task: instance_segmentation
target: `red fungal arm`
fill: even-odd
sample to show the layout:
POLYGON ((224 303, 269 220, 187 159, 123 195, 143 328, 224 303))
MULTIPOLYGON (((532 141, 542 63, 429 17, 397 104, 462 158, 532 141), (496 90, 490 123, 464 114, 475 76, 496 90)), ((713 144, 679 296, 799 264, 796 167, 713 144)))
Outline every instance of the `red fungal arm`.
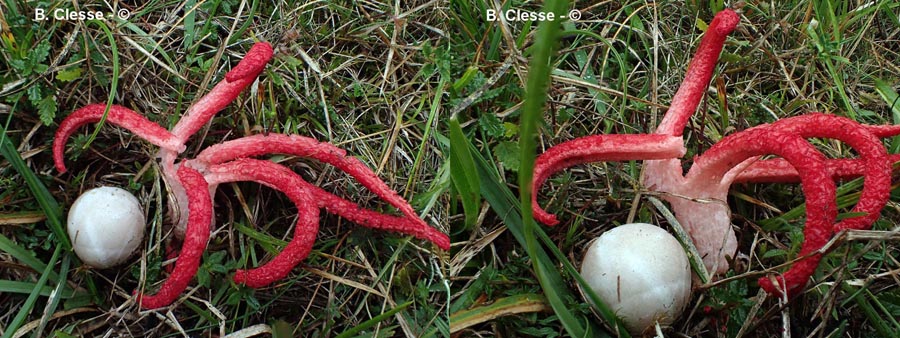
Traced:
POLYGON ((222 110, 236 98, 242 90, 252 83, 261 72, 272 57, 273 51, 271 45, 265 42, 260 42, 255 44, 235 68, 226 74, 226 78, 218 84, 207 94, 189 108, 185 114, 172 130, 172 134, 174 134, 182 144, 206 123, 218 112, 222 110))
POLYGON ((685 78, 675 95, 666 114, 655 133, 676 136, 681 136, 690 117, 697 108, 708 86, 715 68, 717 60, 722 49, 726 38, 736 27, 740 20, 739 16, 730 9, 724 9, 715 16, 702 39, 697 51, 689 65, 685 78))
MULTIPOLYGON (((799 181, 799 177, 796 170, 788 163, 780 158, 757 161, 739 174, 735 180, 735 183, 795 183, 799 181)), ((830 159, 826 161, 826 169, 833 179, 838 180, 844 180, 856 178, 862 176, 866 170, 867 166, 864 160, 852 159, 830 159)), ((900 154, 890 154, 888 157, 890 163, 895 163, 900 162, 900 154)))
MULTIPOLYGON (((837 216, 835 183, 827 174, 825 167, 825 157, 801 137, 771 128, 755 128, 723 138, 696 160, 687 176, 686 187, 693 189, 704 189, 704 185, 718 184, 730 169, 748 158, 768 154, 775 154, 784 158, 798 169, 807 205, 806 212, 807 221, 804 230, 805 239, 799 254, 803 256, 814 253, 825 245, 833 233, 833 224, 837 216)), ((760 284, 768 293, 779 294, 778 289, 787 290, 789 295, 793 295, 803 287, 818 265, 821 255, 815 254, 796 263, 783 275, 781 285, 776 287, 766 278, 759 279, 760 284)))
POLYGON ((863 125, 863 127, 874 135, 879 138, 893 137, 894 136, 900 135, 900 125, 863 125))
MULTIPOLYGON (((128 130, 151 143, 174 152, 182 152, 186 147, 168 131, 137 113, 127 108, 116 105, 112 105, 107 116, 106 122, 128 130)), ((65 173, 64 154, 66 141, 77 129, 83 125, 100 121, 106 108, 106 104, 91 104, 75 111, 60 123, 60 127, 55 134, 53 144, 53 156, 56 169, 61 173, 65 173)))
POLYGON ((370 225, 409 234, 431 241, 444 250, 449 250, 449 236, 432 228, 419 217, 408 203, 387 185, 370 169, 357 159, 346 155, 345 151, 325 142, 320 142, 312 138, 293 135, 270 134, 249 136, 217 144, 203 150, 196 158, 200 163, 218 164, 237 158, 258 156, 263 154, 278 153, 311 158, 330 164, 348 173, 368 189, 396 208, 407 217, 407 221, 400 223, 388 223, 392 219, 381 217, 375 217, 378 213, 364 212, 355 204, 349 201, 343 202, 338 196, 331 197, 322 194, 323 190, 316 188, 318 197, 323 197, 332 203, 326 209, 343 217, 363 225, 370 225), (365 222, 365 218, 371 218, 371 222, 365 222))
POLYGON ((229 82, 234 82, 244 80, 254 80, 262 71, 273 56, 273 49, 270 44, 264 42, 261 42, 254 44, 239 64, 225 75, 225 79, 229 82))
POLYGON ((319 219, 319 210, 313 195, 308 189, 312 186, 286 167, 268 161, 249 159, 238 159, 233 161, 210 166, 205 177, 211 185, 239 181, 253 181, 263 184, 286 194, 296 206, 298 210, 298 219, 295 226, 293 238, 285 248, 269 262, 257 268, 246 270, 238 270, 234 277, 234 282, 256 288, 263 287, 288 276, 291 270, 309 255, 317 235, 319 219))
POLYGON ((329 212, 340 216, 354 223, 373 229, 403 233, 432 243, 443 250, 450 250, 450 244, 449 237, 435 228, 423 224, 422 220, 418 218, 413 218, 405 215, 401 217, 387 215, 363 208, 357 204, 330 193, 318 187, 310 186, 320 207, 324 208, 329 212))
MULTIPOLYGON (((794 183, 799 181, 796 170, 788 163, 782 159, 770 159, 756 162, 738 175, 735 182, 758 182, 781 183, 794 183)), ((863 175, 868 168, 865 160, 845 159, 835 159, 826 161, 827 168, 833 179, 852 179, 863 175)), ((865 125, 861 125, 865 130, 871 133, 878 138, 885 138, 900 135, 900 125, 879 125, 875 126, 865 125)), ((900 154, 891 154, 888 160, 891 164, 900 161, 900 154)))
MULTIPOLYGON (((556 172, 575 165, 589 162, 664 159, 682 157, 685 151, 681 138, 667 135, 645 134, 636 135, 624 134, 612 134, 610 135, 592 135, 568 141, 552 147, 538 157, 535 164, 533 184, 533 191, 537 192, 547 178, 556 172)), ((542 223, 553 226, 559 223, 555 215, 549 214, 538 205, 536 192, 532 197, 532 206, 535 219, 542 223)))
POLYGON ((858 152, 864 165, 862 171, 865 175, 864 185, 858 204, 854 207, 853 212, 867 214, 863 216, 846 219, 835 225, 835 231, 846 229, 867 229, 880 216, 881 210, 889 199, 891 180, 891 164, 886 151, 879 139, 864 126, 850 119, 833 115, 817 113, 804 115, 780 120, 770 125, 765 125, 753 128, 770 129, 775 129, 797 135, 807 139, 815 137, 836 139, 848 144, 858 152))
POLYGON ((199 268, 201 257, 206 248, 210 232, 210 226, 212 219, 212 206, 207 183, 203 176, 195 170, 183 165, 177 170, 178 178, 187 192, 188 204, 190 209, 187 230, 180 254, 176 262, 175 268, 170 276, 163 284, 155 295, 137 294, 137 301, 144 309, 153 309, 166 306, 174 302, 185 289, 199 268))

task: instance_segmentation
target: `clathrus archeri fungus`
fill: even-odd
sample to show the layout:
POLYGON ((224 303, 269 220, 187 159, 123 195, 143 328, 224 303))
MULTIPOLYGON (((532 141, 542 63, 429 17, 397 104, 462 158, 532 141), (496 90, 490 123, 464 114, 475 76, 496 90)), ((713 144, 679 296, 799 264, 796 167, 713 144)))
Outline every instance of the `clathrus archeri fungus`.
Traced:
MULTIPOLYGON (((158 155, 165 180, 173 196, 171 206, 176 225, 175 233, 184 238, 174 269, 155 295, 138 294, 138 301, 142 307, 150 309, 169 305, 183 292, 197 271, 209 237, 213 214, 211 196, 218 184, 239 181, 254 181, 285 193, 297 207, 299 214, 292 239, 282 252, 261 267, 237 271, 233 280, 256 288, 265 286, 287 276, 291 270, 309 254, 317 233, 320 208, 367 227, 404 233, 432 242, 444 251, 450 249, 449 237, 424 222, 407 202, 389 187, 361 162, 333 145, 302 136, 274 134, 249 136, 224 142, 205 149, 195 158, 175 162, 178 155, 185 150, 185 142, 217 113, 233 101, 243 89, 255 81, 273 55, 273 49, 267 42, 255 44, 241 61, 207 94, 191 106, 170 132, 128 108, 115 105, 110 107, 105 121, 128 130, 160 148, 158 155), (347 173, 399 211, 403 216, 393 216, 362 208, 355 203, 327 192, 303 180, 299 175, 279 164, 250 157, 276 153, 311 158, 332 165, 347 173)), ((63 159, 65 142, 76 129, 85 124, 100 121, 104 116, 106 105, 92 104, 75 111, 61 123, 54 140, 53 151, 56 168, 61 174, 66 171, 63 159)))
MULTIPOLYGON (((716 15, 707 30, 681 84, 656 132, 652 134, 619 134, 587 136, 553 146, 536 159, 533 187, 536 192, 550 175, 567 167, 586 162, 644 160, 643 182, 647 189, 658 192, 669 202, 677 218, 690 234, 708 270, 720 275, 729 269, 728 257, 734 257, 737 249, 737 239, 731 225, 727 197, 730 184, 740 182, 801 182, 806 200, 806 222, 799 260, 785 273, 761 278, 758 283, 771 294, 792 296, 801 291, 816 268, 822 255, 820 251, 835 232, 847 229, 868 229, 878 217, 889 196, 891 163, 900 159, 897 155, 888 155, 879 138, 900 134, 899 126, 867 126, 843 117, 817 113, 782 119, 774 123, 762 125, 725 137, 695 159, 687 174, 683 173, 681 158, 686 152, 682 136, 689 119, 697 108, 707 88, 726 38, 737 26, 740 18, 733 10, 725 9, 716 15), (864 176, 864 184, 859 201, 852 211, 861 215, 837 221, 835 179, 864 176), (832 138, 846 143, 857 151, 860 159, 827 159, 808 142, 806 138, 832 138), (761 155, 777 155, 781 158, 761 160, 761 155)), ((559 220, 539 207, 535 197, 533 204, 535 218, 544 224, 555 225, 559 220)))

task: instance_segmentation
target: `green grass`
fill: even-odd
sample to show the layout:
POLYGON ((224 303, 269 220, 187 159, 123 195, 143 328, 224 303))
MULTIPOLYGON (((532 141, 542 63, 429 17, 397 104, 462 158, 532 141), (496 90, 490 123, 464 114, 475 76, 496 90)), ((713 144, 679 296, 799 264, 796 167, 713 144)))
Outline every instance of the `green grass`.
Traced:
MULTIPOLYGON (((427 222, 447 231, 450 180, 443 157, 447 149, 439 126, 449 79, 442 5, 423 1, 395 3, 323 2, 300 6, 287 2, 217 0, 180 3, 154 2, 130 9, 128 21, 87 22, 31 21, 34 8, 72 8, 72 2, 24 3, 10 0, 0 4, 0 122, 3 159, 0 163, 0 265, 0 334, 11 337, 18 331, 27 336, 98 336, 123 334, 141 336, 214 336, 265 325, 277 336, 449 336, 445 253, 408 237, 373 231, 324 213, 312 255, 285 280, 259 291, 236 285, 229 279, 235 269, 256 266, 270 259, 291 237, 296 210, 288 199, 275 190, 248 183, 221 185, 214 199, 217 222, 200 270, 179 305, 171 311, 142 312, 130 301, 132 291, 145 285, 151 291, 164 278, 165 244, 171 240, 166 191, 154 159, 156 148, 113 125, 83 127, 69 142, 65 159, 70 171, 60 175, 52 166, 50 144, 60 121, 73 110, 90 103, 109 102, 129 107, 167 128, 173 126, 187 107, 217 83, 255 41, 265 40, 276 46, 276 55, 256 83, 189 141, 185 156, 191 157, 207 146, 246 135, 270 132, 305 135, 334 143, 375 170, 381 178, 408 200, 427 222), (101 271, 87 268, 71 253, 63 226, 67 207, 82 191, 102 184, 123 187, 138 196, 148 216, 147 239, 140 252, 122 266, 101 271)), ((272 159, 291 168, 312 183, 371 209, 393 211, 344 173, 318 162, 276 155, 272 159)), ((103 3, 79 6, 109 12, 103 3)))
MULTIPOLYGON (((466 328, 453 331, 462 336, 577 336, 603 325, 578 292, 578 276, 571 270, 580 263, 587 242, 616 225, 633 222, 669 225, 663 212, 642 195, 640 162, 611 162, 577 166, 552 177, 538 193, 539 202, 563 221, 554 228, 539 226, 530 240, 528 208, 515 199, 530 176, 531 144, 517 142, 531 138, 533 120, 537 122, 537 153, 567 140, 598 133, 648 133, 655 128, 677 88, 704 28, 722 4, 716 1, 656 2, 631 1, 569 4, 582 11, 582 21, 561 23, 562 35, 550 42, 537 23, 486 21, 483 13, 496 5, 489 1, 451 1, 449 11, 454 74, 449 106, 461 107, 449 129, 454 156, 473 158, 481 185, 477 195, 472 192, 472 174, 452 173, 456 189, 450 221, 452 229, 467 229, 454 234, 455 249, 451 258, 451 318, 466 318, 466 328), (549 59, 547 90, 532 87, 542 70, 534 59, 549 59), (550 58, 541 54, 553 42, 560 44, 550 58), (497 317, 491 315, 507 308, 518 309, 497 317)), ((779 3, 742 2, 740 26, 728 39, 709 93, 685 133, 688 162, 723 137, 759 124, 814 111, 833 113, 871 124, 896 123, 900 104, 895 103, 900 82, 900 4, 879 0, 867 6, 853 2, 797 0, 779 3)), ((757 298, 759 272, 795 258, 802 240, 803 196, 795 185, 735 185, 730 203, 742 253, 726 280, 697 289, 690 306, 666 336, 734 337, 780 337, 786 329, 793 336, 896 336, 900 331, 896 319, 900 313, 900 289, 894 277, 900 265, 900 244, 862 237, 841 241, 823 261, 808 292, 785 307, 772 298, 757 298)), ((873 230, 896 230, 900 192, 896 191, 873 230)), ((841 184, 838 203, 847 213, 858 198, 861 179, 841 184)), ((815 139, 814 144, 829 157, 853 157, 854 152, 840 143, 815 139)), ((529 1, 500 2, 501 7, 538 11, 540 6, 529 1)), ((887 139, 886 144, 895 153, 899 144, 887 139)))

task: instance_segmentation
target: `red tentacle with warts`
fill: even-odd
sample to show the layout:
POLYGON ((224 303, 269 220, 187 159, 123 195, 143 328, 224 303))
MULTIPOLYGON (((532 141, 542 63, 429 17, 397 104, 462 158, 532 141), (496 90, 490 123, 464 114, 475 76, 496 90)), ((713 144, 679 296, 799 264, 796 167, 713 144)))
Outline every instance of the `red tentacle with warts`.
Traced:
POLYGON ((222 183, 240 181, 254 181, 285 193, 298 209, 298 219, 295 226, 293 238, 285 248, 270 261, 257 268, 235 271, 234 282, 256 288, 264 287, 288 276, 291 270, 308 256, 312 249, 318 231, 319 217, 319 210, 310 189, 312 185, 308 183, 291 170, 272 162, 245 158, 210 166, 205 177, 210 184, 214 185, 222 183))
POLYGON ((255 44, 235 68, 226 74, 226 78, 218 84, 208 93, 190 107, 172 130, 173 134, 183 143, 211 119, 213 115, 222 110, 234 100, 247 86, 251 84, 262 71, 268 62, 272 58, 273 52, 271 45, 265 42, 260 42, 255 44))
MULTIPOLYGON (((795 168, 781 158, 762 160, 753 164, 738 175, 735 180, 736 183, 796 183, 800 180, 795 168)), ((865 161, 857 159, 830 159, 826 161, 826 170, 833 179, 838 180, 845 180, 857 178, 863 175, 867 168, 865 161)), ((900 154, 889 154, 887 160, 891 163, 895 163, 900 162, 900 154)))
MULTIPOLYGON (((130 109, 117 105, 112 105, 107 115, 107 122, 125 129, 155 145, 176 152, 182 152, 185 147, 173 134, 130 109)), ((53 144, 53 157, 56 168, 61 174, 67 171, 64 162, 64 156, 66 140, 81 126, 100 121, 106 108, 106 104, 91 104, 75 111, 60 123, 60 127, 55 134, 53 144)))
POLYGON ((890 173, 891 167, 886 150, 878 138, 862 125, 850 119, 833 115, 817 113, 805 115, 780 120, 770 125, 765 125, 753 128, 770 129, 776 129, 808 138, 818 137, 835 139, 845 142, 857 151, 865 164, 864 175, 864 184, 860 198, 852 212, 866 213, 865 216, 855 217, 843 220, 834 226, 836 231, 847 229, 865 229, 870 227, 878 218, 882 209, 889 198, 891 181, 890 173))
MULTIPOLYGON (((741 183, 745 182, 794 183, 798 182, 799 178, 795 169, 788 163, 782 159, 772 159, 755 162, 736 177, 735 182, 741 183)), ((832 178, 842 180, 855 178, 863 175, 869 168, 865 160, 849 159, 831 159, 826 162, 827 169, 832 178)), ((884 138, 900 135, 900 125, 858 125, 878 138, 884 138)), ((900 154, 892 154, 887 156, 890 163, 900 162, 900 154)), ((804 137, 829 137, 827 136, 815 136, 818 134, 811 134, 804 137)), ((819 113, 811 113, 815 115, 822 115, 819 113)), ((824 130, 820 132, 829 132, 829 130, 824 130)), ((779 121, 774 124, 782 123, 779 121)), ((856 129, 860 127, 852 127, 856 129)))
POLYGON ((431 227, 421 219, 407 202, 388 186, 370 169, 357 159, 346 155, 345 151, 328 143, 318 141, 312 138, 293 135, 270 134, 268 135, 254 135, 224 142, 205 149, 196 157, 199 162, 214 164, 222 163, 236 158, 257 156, 265 154, 278 153, 311 158, 330 164, 344 171, 356 179, 365 187, 399 210, 408 218, 401 223, 392 222, 400 218, 393 219, 381 216, 374 212, 362 212, 359 206, 318 188, 314 189, 318 197, 322 198, 321 202, 327 201, 326 210, 363 225, 369 225, 406 233, 430 241, 445 250, 449 250, 450 243, 448 236, 431 227), (371 222, 365 222, 368 217, 371 222))
MULTIPOLYGON (((706 90, 714 72, 719 55, 723 48, 726 38, 736 27, 740 20, 739 16, 729 8, 717 13, 710 24, 688 67, 686 74, 678 90, 672 99, 670 106, 656 130, 655 134, 671 135, 680 137, 683 133, 685 127, 696 110, 706 90)), ((684 184, 684 175, 681 162, 677 157, 666 159, 645 161, 643 166, 642 183, 652 190, 671 193, 681 189, 684 184)), ((716 236, 723 235, 734 237, 730 233, 731 229, 715 229, 716 236)), ((716 219, 723 219, 727 218, 723 211, 719 209, 716 219)), ((721 247, 735 247, 736 243, 732 240, 721 247)), ((673 203, 672 199, 664 197, 668 202, 673 203)), ((717 270, 728 266, 719 266, 717 270)))
POLYGON ((739 16, 733 11, 729 9, 724 9, 716 15, 710 24, 693 58, 690 63, 684 80, 673 98, 669 108, 655 133, 677 136, 681 136, 689 119, 697 108, 708 86, 726 38, 736 27, 740 20, 739 16))
POLYGON ((187 192, 188 204, 190 210, 187 230, 183 245, 172 274, 163 284, 155 295, 137 294, 136 302, 146 309, 160 308, 171 304, 186 288, 199 268, 201 257, 206 248, 210 232, 210 224, 212 220, 212 205, 206 180, 199 172, 186 166, 181 166, 178 170, 178 177, 187 192))
MULTIPOLYGON (((645 134, 632 135, 626 134, 612 134, 610 135, 592 135, 568 141, 549 148, 536 159, 533 183, 533 191, 537 192, 548 177, 554 173, 577 164, 602 161, 648 160, 682 157, 685 152, 681 138, 667 135, 645 134)), ((535 219, 542 223, 553 226, 559 223, 555 215, 549 214, 538 205, 536 192, 532 197, 532 206, 535 219)))
POLYGON ((702 185, 706 182, 721 180, 731 168, 748 158, 765 154, 776 154, 784 158, 798 169, 807 205, 806 212, 807 221, 804 230, 804 240, 799 254, 803 256, 810 255, 796 263, 783 275, 783 286, 777 287, 764 277, 759 284, 770 293, 776 294, 779 288, 793 295, 803 287, 818 265, 821 255, 814 253, 823 247, 833 233, 833 224, 837 216, 835 184, 826 173, 824 163, 825 157, 801 137, 795 134, 790 134, 770 128, 754 129, 731 135, 723 139, 698 158, 686 177, 688 186, 702 185))
POLYGON ((309 185, 309 189, 313 192, 319 207, 325 208, 329 212, 340 216, 354 223, 373 229, 397 232, 413 236, 417 238, 431 242, 443 250, 449 250, 450 243, 447 235, 430 226, 422 226, 422 220, 418 218, 413 218, 405 215, 401 217, 383 214, 375 211, 363 208, 357 204, 333 194, 313 185, 309 185))

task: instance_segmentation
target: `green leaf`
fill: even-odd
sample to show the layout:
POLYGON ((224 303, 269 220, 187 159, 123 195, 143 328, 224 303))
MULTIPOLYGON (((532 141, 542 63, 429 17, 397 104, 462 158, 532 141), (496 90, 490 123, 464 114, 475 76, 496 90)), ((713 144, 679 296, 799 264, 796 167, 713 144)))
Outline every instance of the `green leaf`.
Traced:
POLYGON ((8 138, 6 138, 5 128, 0 128, 0 153, 24 179, 30 190, 47 218, 46 222, 49 226, 57 240, 65 250, 71 250, 71 245, 67 233, 62 224, 62 211, 58 203, 44 185, 22 159, 16 148, 8 138))
POLYGON ((494 156, 499 159, 503 166, 514 171, 518 171, 520 165, 519 150, 519 146, 517 142, 503 141, 496 145, 493 149, 494 156))
POLYGON ((704 21, 698 17, 695 22, 695 26, 701 31, 705 32, 708 28, 708 24, 704 21))
POLYGON ((61 70, 57 73, 56 79, 62 82, 70 82, 75 80, 81 77, 82 73, 82 68, 78 67, 74 67, 61 70))
POLYGON ((478 67, 470 66, 463 75, 463 76, 458 79, 451 86, 454 91, 458 92, 467 86, 472 80, 478 72, 478 67))
POLYGON ((195 276, 199 285, 206 287, 209 287, 210 285, 211 278, 206 266, 203 266, 198 269, 197 268, 197 272, 195 276))
POLYGON ((36 64, 38 65, 34 65, 33 70, 36 73, 42 73, 46 72, 49 68, 49 66, 42 64, 36 64))
POLYGON ((508 122, 504 122, 503 125, 505 131, 504 136, 507 138, 512 138, 518 135, 519 132, 519 128, 517 124, 512 123, 508 122))
POLYGON ((48 126, 52 124, 57 112, 57 104, 54 96, 47 96, 40 100, 37 106, 40 118, 40 119, 45 126, 48 126))
POLYGON ((275 321, 271 324, 272 330, 272 338, 286 338, 293 337, 293 325, 290 323, 280 319, 275 321))
POLYGON ((474 161, 468 147, 469 142, 466 138, 456 117, 455 116, 450 118, 450 154, 451 176, 452 181, 460 197, 465 215, 465 219, 466 229, 471 228, 477 220, 478 215, 481 203, 481 196, 479 193, 479 177, 474 165, 474 161))
POLYGON ((33 85, 35 86, 31 86, 26 89, 26 93, 28 98, 33 104, 37 104, 43 97, 42 90, 42 86, 40 85, 33 85))
POLYGON ((478 123, 484 133, 494 138, 499 138, 503 136, 505 132, 504 126, 500 119, 495 115, 490 113, 486 113, 479 118, 478 123))
POLYGON ((51 47, 48 39, 44 39, 36 46, 32 50, 29 54, 28 59, 32 67, 36 66, 48 58, 51 47))
POLYGON ((23 72, 19 75, 26 76, 30 74, 30 68, 27 66, 25 61, 20 59, 11 59, 13 60, 9 60, 9 65, 18 70, 23 72))

